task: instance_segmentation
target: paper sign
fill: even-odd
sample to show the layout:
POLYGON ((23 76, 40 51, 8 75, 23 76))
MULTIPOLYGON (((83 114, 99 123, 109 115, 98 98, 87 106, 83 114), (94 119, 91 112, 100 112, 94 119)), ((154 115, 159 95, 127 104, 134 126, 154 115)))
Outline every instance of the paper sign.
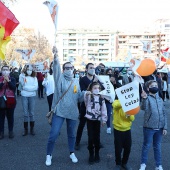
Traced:
POLYGON ((141 41, 143 44, 143 51, 146 52, 151 53, 151 41, 141 41))
POLYGON ((16 49, 16 52, 20 53, 22 55, 22 59, 27 61, 31 60, 34 54, 35 54, 35 50, 31 49, 26 49, 24 50, 20 49, 16 49))
POLYGON ((115 90, 121 104, 124 112, 126 112, 136 108, 139 106, 139 83, 136 81, 134 81, 121 87, 116 89, 117 90, 115 90))
POLYGON ((105 89, 100 92, 101 96, 102 96, 109 101, 110 101, 111 104, 114 100, 115 98, 115 93, 114 88, 111 82, 110 83, 110 79, 109 76, 97 76, 98 79, 102 84, 105 89))
POLYGON ((34 68, 35 72, 49 72, 49 59, 48 59, 43 62, 38 62, 34 64, 34 68))

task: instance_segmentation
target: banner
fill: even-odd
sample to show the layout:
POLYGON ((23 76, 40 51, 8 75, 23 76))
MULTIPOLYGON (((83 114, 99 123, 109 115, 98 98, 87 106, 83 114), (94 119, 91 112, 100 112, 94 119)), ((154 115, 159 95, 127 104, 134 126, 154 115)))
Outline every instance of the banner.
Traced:
POLYGON ((53 22, 55 26, 55 29, 57 29, 57 24, 58 10, 58 5, 56 1, 54 0, 46 0, 46 2, 45 0, 43 4, 45 4, 48 8, 53 22))
POLYGON ((22 59, 27 61, 31 60, 36 51, 32 49, 28 49, 24 50, 20 49, 16 49, 16 52, 20 53, 22 55, 22 59))
POLYGON ((151 41, 141 41, 143 44, 143 51, 146 52, 151 53, 151 41))
POLYGON ((35 72, 49 72, 49 59, 48 59, 43 62, 38 62, 34 64, 34 68, 35 72))
POLYGON ((117 90, 115 90, 121 104, 124 111, 125 112, 129 111, 138 107, 139 105, 139 83, 136 81, 134 81, 121 87, 116 89, 117 90))
POLYGON ((102 96, 109 101, 110 101, 111 104, 114 100, 115 98, 115 93, 114 88, 111 82, 110 83, 110 79, 109 76, 97 76, 98 79, 101 83, 105 89, 100 92, 101 96, 102 96))

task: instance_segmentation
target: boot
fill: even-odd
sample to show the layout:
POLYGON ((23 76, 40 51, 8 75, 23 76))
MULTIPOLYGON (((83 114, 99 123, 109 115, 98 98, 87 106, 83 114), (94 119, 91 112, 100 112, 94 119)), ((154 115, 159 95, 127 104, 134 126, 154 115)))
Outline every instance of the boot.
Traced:
POLYGON ((9 134, 9 138, 12 138, 10 139, 14 138, 14 134, 13 131, 10 131, 9 134))
POLYGON ((95 147, 95 156, 94 160, 97 164, 98 163, 100 162, 99 149, 98 148, 96 149, 95 147))
POLYGON ((94 149, 89 149, 89 163, 91 166, 94 162, 94 149))
POLYGON ((0 140, 4 138, 4 132, 0 132, 0 140))
POLYGON ((34 128, 34 121, 30 121, 30 134, 34 136, 35 135, 34 128))
POLYGON ((24 133, 21 135, 24 136, 28 135, 28 122, 24 122, 24 133))

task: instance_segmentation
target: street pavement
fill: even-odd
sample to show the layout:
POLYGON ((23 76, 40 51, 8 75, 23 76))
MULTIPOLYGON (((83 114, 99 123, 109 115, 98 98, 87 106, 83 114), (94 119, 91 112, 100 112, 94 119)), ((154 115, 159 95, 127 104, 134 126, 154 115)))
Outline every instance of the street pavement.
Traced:
MULTIPOLYGON (((54 149, 53 154, 52 164, 50 167, 46 167, 45 163, 46 153, 46 146, 49 133, 50 129, 50 125, 48 124, 45 116, 48 111, 48 106, 46 98, 42 99, 36 99, 35 117, 36 117, 35 128, 36 135, 34 136, 29 135, 24 137, 22 136, 23 130, 23 111, 21 101, 21 97, 17 97, 17 106, 15 110, 15 124, 14 129, 15 137, 12 139, 8 139, 7 122, 5 124, 5 138, 2 140, 0 140, 0 170, 65 170, 109 170, 113 169, 115 165, 114 148, 114 140, 113 133, 110 135, 106 134, 106 127, 101 127, 101 141, 104 146, 105 147, 100 150, 101 162, 93 165, 88 165, 87 135, 87 130, 85 126, 83 136, 81 142, 81 147, 79 151, 75 151, 75 153, 79 161, 79 162, 75 164, 71 162, 69 156, 69 152, 67 142, 66 128, 66 124, 64 123, 59 137, 56 142, 56 145, 54 149)), ((132 127, 132 138, 133 142, 132 146, 131 153, 129 160, 129 164, 134 170, 138 170, 140 165, 140 158, 143 139, 142 129, 143 115, 143 111, 139 111, 141 112, 137 115, 132 127)), ((162 146, 162 150, 163 164, 164 170, 170 170, 170 131, 168 135, 163 137, 162 146)), ((155 170, 153 151, 153 147, 150 150, 148 162, 147 166, 147 170, 155 170)), ((170 101, 166 101, 165 106, 167 110, 168 116, 168 120, 170 120, 170 101)), ((170 122, 167 127, 170 129, 170 122)))

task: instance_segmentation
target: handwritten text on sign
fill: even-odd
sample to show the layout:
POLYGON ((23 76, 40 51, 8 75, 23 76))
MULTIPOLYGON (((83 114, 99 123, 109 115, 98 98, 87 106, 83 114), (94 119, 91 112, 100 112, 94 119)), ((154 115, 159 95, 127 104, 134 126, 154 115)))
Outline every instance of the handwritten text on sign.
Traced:
POLYGON ((129 111, 138 107, 139 105, 139 83, 136 81, 132 81, 134 82, 125 85, 115 90, 117 95, 119 99, 121 104, 124 111, 125 112, 129 111))

